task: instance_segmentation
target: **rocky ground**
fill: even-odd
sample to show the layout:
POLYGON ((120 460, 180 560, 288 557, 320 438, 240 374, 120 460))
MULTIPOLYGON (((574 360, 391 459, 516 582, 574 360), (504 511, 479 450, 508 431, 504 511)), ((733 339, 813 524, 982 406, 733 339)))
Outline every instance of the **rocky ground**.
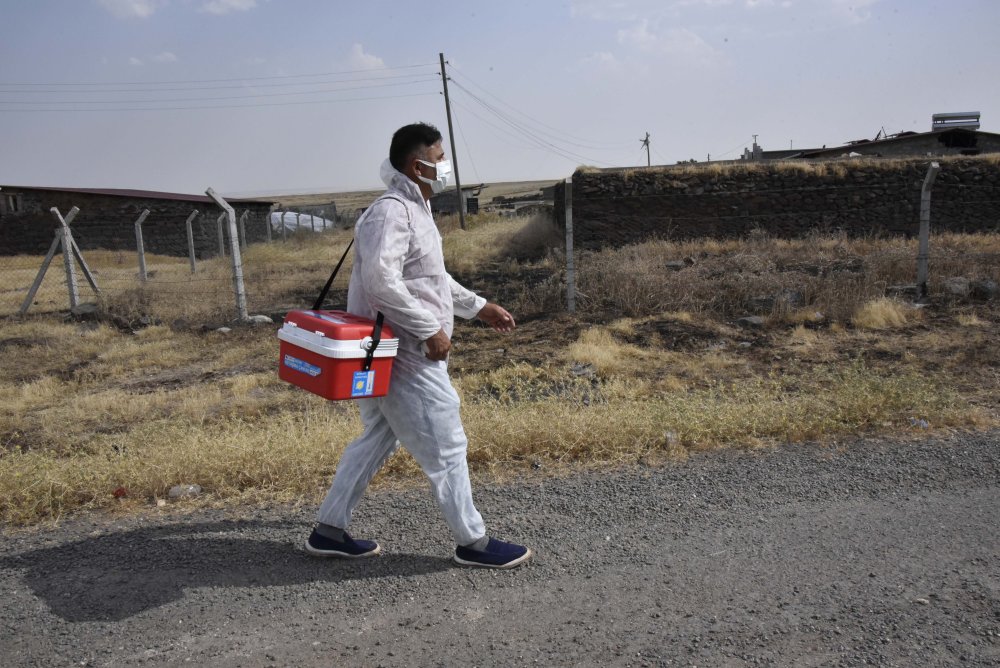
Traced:
POLYGON ((991 666, 1000 664, 1000 491, 1000 432, 932 436, 920 441, 865 439, 842 444, 789 446, 775 451, 703 453, 682 464, 477 486, 478 503, 494 533, 529 543, 538 554, 532 564, 512 572, 473 571, 451 566, 448 534, 424 489, 373 491, 362 505, 353 530, 382 541, 384 555, 361 563, 311 559, 300 548, 311 521, 311 509, 283 508, 154 513, 131 517, 88 516, 55 527, 8 535, 0 549, 0 663, 5 666, 106 666, 165 665, 260 666, 574 665, 991 666))

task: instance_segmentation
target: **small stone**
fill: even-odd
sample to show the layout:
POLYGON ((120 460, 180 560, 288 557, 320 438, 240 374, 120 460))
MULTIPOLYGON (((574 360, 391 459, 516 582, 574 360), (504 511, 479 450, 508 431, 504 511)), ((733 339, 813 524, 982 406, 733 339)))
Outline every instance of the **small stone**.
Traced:
POLYGON ((95 303, 81 303, 71 309, 71 314, 78 318, 85 319, 95 317, 99 311, 99 306, 95 303))
POLYGON ((167 501, 164 499, 158 499, 160 498, 156 499, 156 506, 159 507, 163 507, 167 505, 167 501))
POLYGON ((214 331, 224 334, 230 333, 232 331, 231 328, 227 327, 219 327, 214 331))
POLYGON ((674 271, 678 271, 685 268, 689 266, 683 259, 678 261, 668 261, 664 263, 664 267, 674 271))
POLYGON ((248 318, 248 322, 251 324, 273 324, 273 319, 266 315, 253 315, 248 318))
POLYGON ((971 290, 971 285, 969 279, 962 277, 951 277, 941 282, 941 288, 944 293, 958 297, 965 297, 969 295, 971 290))
POLYGON ((595 375, 595 371, 593 366, 589 364, 575 363, 570 367, 570 372, 575 376, 580 377, 593 378, 595 375))
POLYGON ((925 598, 916 598, 914 602, 921 605, 929 605, 929 600, 925 598))
POLYGON ((913 284, 907 285, 897 285, 888 287, 886 291, 888 297, 917 297, 919 294, 919 289, 917 285, 913 284))
POLYGON ((169 491, 168 494, 169 499, 177 500, 187 498, 191 498, 199 495, 203 492, 201 486, 193 484, 181 484, 173 486, 169 491))
POLYGON ((783 289, 776 297, 776 301, 791 308, 801 308, 805 303, 805 299, 803 293, 797 290, 783 289))
POLYGON ((991 300, 996 298, 1000 292, 997 282, 989 279, 973 281, 970 285, 970 296, 975 299, 982 300, 991 300))

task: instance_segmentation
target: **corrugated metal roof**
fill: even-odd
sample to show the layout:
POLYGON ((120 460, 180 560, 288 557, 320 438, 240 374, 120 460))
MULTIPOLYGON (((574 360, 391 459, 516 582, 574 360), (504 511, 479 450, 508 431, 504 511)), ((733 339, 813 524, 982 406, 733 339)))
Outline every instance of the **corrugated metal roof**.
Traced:
POLYGON ((829 155, 834 155, 857 148, 869 149, 884 146, 888 144, 902 144, 913 141, 918 138, 937 137, 945 132, 953 131, 974 134, 980 137, 995 138, 1000 138, 1000 134, 978 130, 968 130, 960 128, 949 128, 949 130, 933 132, 905 132, 882 139, 851 143, 842 146, 808 151, 803 153, 803 158, 811 158, 829 155))
MULTIPOLYGON (((145 190, 120 189, 82 188, 48 187, 34 186, 0 185, 0 192, 7 190, 28 190, 73 193, 97 195, 126 197, 146 199, 158 199, 190 202, 195 203, 215 203, 212 199, 205 195, 197 195, 145 190)), ((232 203, 267 203, 267 200, 262 200, 258 198, 227 198, 226 201, 232 203)))

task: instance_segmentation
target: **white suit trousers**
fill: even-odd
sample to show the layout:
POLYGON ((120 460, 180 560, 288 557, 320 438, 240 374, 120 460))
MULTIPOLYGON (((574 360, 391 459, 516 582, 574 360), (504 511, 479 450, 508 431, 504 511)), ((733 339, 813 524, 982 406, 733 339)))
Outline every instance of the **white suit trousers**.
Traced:
POLYGON ((473 502, 466 455, 467 440, 460 418, 460 400, 449 379, 446 362, 433 362, 418 354, 400 350, 393 364, 389 393, 384 397, 358 400, 364 432, 348 446, 340 459, 332 485, 318 512, 318 521, 346 530, 354 512, 373 476, 400 444, 412 455, 429 479, 432 492, 457 543, 465 546, 485 536, 484 523, 473 502))

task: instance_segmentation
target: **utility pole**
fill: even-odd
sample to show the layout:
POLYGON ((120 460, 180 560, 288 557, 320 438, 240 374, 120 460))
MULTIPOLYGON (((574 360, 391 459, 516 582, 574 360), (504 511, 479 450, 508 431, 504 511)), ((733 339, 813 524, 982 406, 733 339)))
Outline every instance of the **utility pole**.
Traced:
POLYGON ((645 138, 640 140, 642 147, 646 149, 647 155, 647 167, 651 166, 650 157, 650 136, 648 132, 645 133, 645 138))
POLYGON ((447 82, 447 78, 443 53, 439 53, 440 64, 447 118, 452 157, 453 170, 455 175, 456 191, 458 202, 458 207, 460 222, 460 226, 462 230, 466 229, 464 214, 465 214, 465 203, 461 188, 457 156, 457 152, 454 137, 447 82))

